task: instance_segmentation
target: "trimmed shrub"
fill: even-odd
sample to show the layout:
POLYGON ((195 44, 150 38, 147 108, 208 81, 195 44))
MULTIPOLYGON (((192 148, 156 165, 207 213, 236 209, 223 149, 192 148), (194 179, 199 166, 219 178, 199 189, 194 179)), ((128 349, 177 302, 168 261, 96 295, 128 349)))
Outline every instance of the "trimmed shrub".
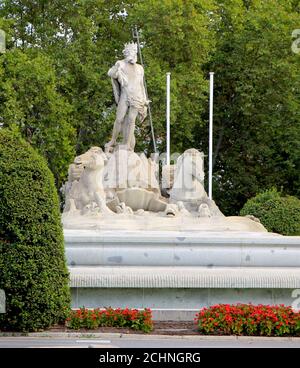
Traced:
POLYGON ((69 328, 78 330, 82 328, 87 329, 95 329, 99 327, 118 327, 129 328, 146 332, 150 332, 153 327, 152 314, 150 309, 141 310, 124 308, 126 309, 114 309, 110 307, 103 310, 98 309, 90 310, 85 308, 81 308, 77 310, 71 311, 69 316, 66 320, 66 326, 69 328))
POLYGON ((64 243, 59 208, 59 203, 53 176, 45 161, 32 147, 16 134, 4 129, 0 129, 0 289, 4 289, 6 293, 6 314, 0 315, 0 329, 5 330, 33 331, 43 329, 56 323, 64 321, 70 304, 70 293, 68 283, 69 278, 64 255, 64 243))
POLYGON ((203 308, 196 316, 195 321, 198 327, 200 333, 207 334, 261 336, 300 336, 300 312, 294 312, 290 306, 278 305, 273 306, 265 305, 237 304, 238 305, 221 304, 212 306, 208 308, 203 308))
POLYGON ((297 197, 289 196, 284 197, 275 189, 271 189, 259 194, 255 197, 248 200, 240 212, 241 216, 252 215, 258 218, 268 231, 278 233, 284 235, 300 235, 300 201, 297 197))

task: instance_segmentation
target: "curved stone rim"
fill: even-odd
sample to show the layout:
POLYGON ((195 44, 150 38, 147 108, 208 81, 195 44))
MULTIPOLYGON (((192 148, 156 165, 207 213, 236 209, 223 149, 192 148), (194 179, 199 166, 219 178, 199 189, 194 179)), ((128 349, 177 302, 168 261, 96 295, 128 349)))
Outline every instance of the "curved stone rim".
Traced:
POLYGON ((70 284, 71 288, 255 288, 286 288, 291 289, 300 288, 300 268, 224 268, 186 267, 84 267, 70 267, 70 284))

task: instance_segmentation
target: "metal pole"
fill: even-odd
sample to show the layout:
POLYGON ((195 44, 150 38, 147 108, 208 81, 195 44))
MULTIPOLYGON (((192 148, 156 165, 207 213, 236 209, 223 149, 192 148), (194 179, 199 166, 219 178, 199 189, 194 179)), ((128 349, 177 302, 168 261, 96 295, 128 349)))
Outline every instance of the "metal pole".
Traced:
MULTIPOLYGON (((155 136, 153 124, 151 108, 150 104, 149 102, 148 107, 149 120, 150 122, 151 132, 154 150, 155 154, 157 151, 155 136)), ((140 61, 142 66, 144 67, 144 64, 141 50, 139 37, 139 33, 137 29, 137 26, 135 26, 133 34, 133 37, 137 39, 138 50, 139 54, 140 61)), ((149 99, 148 94, 147 85, 145 77, 144 78, 144 82, 146 97, 148 101, 149 99)))
POLYGON ((212 200, 212 181, 213 161, 213 97, 214 77, 214 72, 210 72, 210 92, 209 113, 209 191, 208 189, 209 195, 209 199, 212 200))
POLYGON ((170 165, 170 77, 171 73, 169 72, 165 75, 167 76, 166 81, 167 96, 166 97, 166 143, 167 165, 170 165))

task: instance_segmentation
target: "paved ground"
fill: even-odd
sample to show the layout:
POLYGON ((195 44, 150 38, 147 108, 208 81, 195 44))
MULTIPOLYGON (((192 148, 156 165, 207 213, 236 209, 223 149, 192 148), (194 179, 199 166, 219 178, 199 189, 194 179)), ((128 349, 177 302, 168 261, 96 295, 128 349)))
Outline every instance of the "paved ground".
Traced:
POLYGON ((102 334, 102 336, 89 338, 85 337, 52 337, 33 336, 20 337, 4 336, 0 337, 0 348, 83 348, 93 347, 96 348, 185 348, 276 348, 300 348, 300 338, 269 338, 227 337, 212 337, 188 336, 182 337, 176 336, 156 336, 134 335, 121 337, 116 334, 102 334))

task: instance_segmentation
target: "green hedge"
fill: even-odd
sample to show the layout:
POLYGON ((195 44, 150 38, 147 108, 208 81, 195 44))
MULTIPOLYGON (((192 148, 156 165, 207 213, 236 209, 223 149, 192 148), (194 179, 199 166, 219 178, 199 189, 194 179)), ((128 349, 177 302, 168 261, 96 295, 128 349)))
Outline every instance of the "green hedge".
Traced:
POLYGON ((255 197, 248 200, 240 212, 241 216, 252 215, 260 219, 261 223, 265 226, 268 231, 279 233, 285 235, 300 235, 300 201, 297 197, 289 196, 283 197, 276 189, 271 189, 259 194, 255 197))
POLYGON ((0 329, 26 331, 39 330, 64 320, 70 303, 70 293, 68 285, 69 277, 65 261, 63 237, 60 215, 58 198, 53 177, 44 159, 37 154, 34 149, 16 134, 0 128, 0 289, 5 289, 7 302, 7 313, 0 316, 0 329))

